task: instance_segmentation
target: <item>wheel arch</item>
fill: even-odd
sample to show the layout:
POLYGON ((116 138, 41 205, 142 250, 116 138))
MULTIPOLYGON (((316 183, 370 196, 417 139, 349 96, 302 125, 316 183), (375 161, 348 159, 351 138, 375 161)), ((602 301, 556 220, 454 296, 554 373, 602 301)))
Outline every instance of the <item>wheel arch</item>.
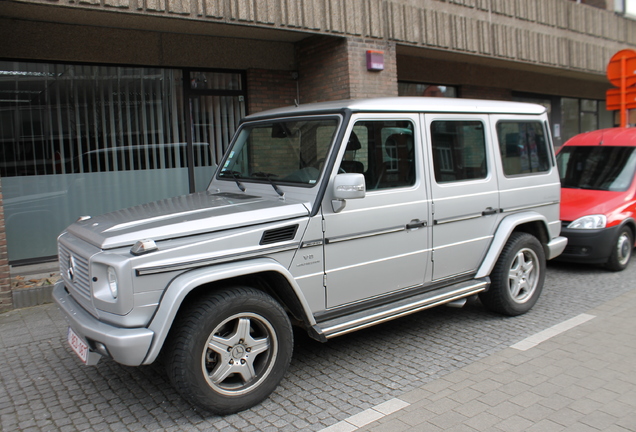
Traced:
POLYGON ((273 297, 295 320, 303 323, 308 329, 315 324, 313 316, 307 303, 293 277, 286 268, 276 261, 268 258, 256 259, 191 270, 175 278, 166 289, 157 310, 148 328, 153 331, 155 336, 150 349, 143 364, 150 364, 156 359, 160 352, 177 315, 182 308, 197 301, 199 297, 219 289, 234 285, 250 286, 265 292, 273 297))
POLYGON ((487 253, 483 261, 476 274, 476 278, 489 276, 493 269, 500 255, 508 240, 513 232, 524 232, 535 236, 543 246, 546 256, 549 256, 548 244, 550 240, 550 232, 547 218, 542 214, 535 212, 525 212, 506 216, 500 223, 496 231, 487 253))
POLYGON ((632 234, 632 238, 634 239, 635 245, 636 247, 636 222, 633 218, 629 217, 622 221, 620 225, 622 227, 627 227, 631 230, 632 234))

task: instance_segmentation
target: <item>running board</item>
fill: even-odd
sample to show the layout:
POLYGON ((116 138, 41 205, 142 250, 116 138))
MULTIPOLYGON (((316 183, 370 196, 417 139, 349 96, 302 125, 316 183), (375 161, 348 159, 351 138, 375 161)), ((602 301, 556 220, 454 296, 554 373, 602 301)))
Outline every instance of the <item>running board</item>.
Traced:
POLYGON ((462 299, 485 291, 490 283, 490 279, 487 277, 469 281, 449 286, 391 303, 319 323, 315 325, 313 329, 316 333, 314 337, 319 340, 325 340, 340 336, 381 323, 434 307, 462 299))

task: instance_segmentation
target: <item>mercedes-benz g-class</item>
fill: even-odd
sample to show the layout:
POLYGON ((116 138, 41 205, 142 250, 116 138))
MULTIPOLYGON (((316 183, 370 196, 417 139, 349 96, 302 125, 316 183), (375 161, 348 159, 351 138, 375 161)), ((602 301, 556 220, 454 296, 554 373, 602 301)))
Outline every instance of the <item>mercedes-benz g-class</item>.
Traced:
POLYGON ((263 112, 245 117, 206 191, 173 198, 93 217, 82 217, 58 237, 61 280, 54 288, 54 297, 69 322, 68 342, 85 363, 93 365, 103 356, 125 365, 151 364, 161 355, 171 381, 182 395, 203 408, 222 414, 240 411, 260 402, 276 388, 289 364, 293 348, 292 325, 303 329, 319 342, 438 305, 457 304, 477 295, 487 309, 508 315, 526 313, 536 302, 544 284, 546 261, 560 254, 568 241, 560 235, 559 206, 560 186, 545 108, 537 105, 464 99, 388 98, 382 99, 317 103, 263 112))

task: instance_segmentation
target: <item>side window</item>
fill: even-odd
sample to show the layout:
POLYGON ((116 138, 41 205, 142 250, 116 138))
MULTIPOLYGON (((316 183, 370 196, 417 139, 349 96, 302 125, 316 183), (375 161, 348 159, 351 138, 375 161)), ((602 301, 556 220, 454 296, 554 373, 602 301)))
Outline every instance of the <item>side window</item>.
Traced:
POLYGON ((384 120, 382 121, 357 121, 347 144, 346 151, 340 166, 340 172, 357 173, 364 173, 367 191, 383 189, 410 186, 415 183, 414 127, 411 121, 394 121, 384 120))
POLYGON ((435 179, 439 183, 473 180, 486 178, 488 171, 486 155, 486 148, 484 130, 484 124, 480 121, 445 121, 432 121, 431 126, 431 136, 435 179))
POLYGON ((542 123, 538 121, 501 121, 497 123, 497 133, 504 172, 506 176, 524 175, 527 174, 545 172, 549 170, 551 165, 548 149, 548 141, 546 138, 545 131, 542 123))

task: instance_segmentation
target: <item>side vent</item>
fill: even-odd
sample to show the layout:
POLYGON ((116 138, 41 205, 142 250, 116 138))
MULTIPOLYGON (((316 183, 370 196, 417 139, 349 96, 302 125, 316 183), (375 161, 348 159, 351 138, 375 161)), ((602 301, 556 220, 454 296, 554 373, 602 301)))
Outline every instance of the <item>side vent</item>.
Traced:
POLYGON ((264 232, 259 244, 264 245, 287 241, 293 240, 296 234, 299 225, 293 225, 289 226, 270 230, 264 232))

